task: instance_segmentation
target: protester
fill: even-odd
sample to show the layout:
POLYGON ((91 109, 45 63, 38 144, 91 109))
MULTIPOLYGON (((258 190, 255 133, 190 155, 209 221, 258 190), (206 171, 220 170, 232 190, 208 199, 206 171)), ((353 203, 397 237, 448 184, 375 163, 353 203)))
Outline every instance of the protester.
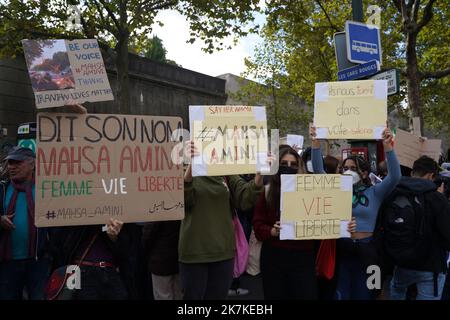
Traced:
POLYGON ((50 235, 47 228, 41 228, 37 229, 34 223, 35 189, 34 173, 35 169, 35 155, 33 151, 27 148, 16 147, 11 150, 6 158, 8 171, 10 180, 5 184, 0 184, 0 210, 1 216, 0 227, 0 300, 21 300, 23 291, 25 288, 29 300, 44 300, 44 291, 49 275, 51 263, 51 252, 50 235))
POLYGON ((281 227, 280 222, 280 174, 291 174, 304 173, 302 158, 290 146, 286 147, 280 147, 279 156, 279 168, 278 173, 270 178, 270 182, 265 191, 260 197, 255 208, 253 221, 255 234, 258 240, 263 241, 261 252, 261 270, 264 294, 265 299, 317 299, 317 284, 315 263, 314 240, 279 240, 281 227))
MULTIPOLYGON (((243 210, 237 209, 237 214, 244 231, 247 241, 249 241, 251 233, 253 228, 252 224, 254 207, 249 208, 251 209, 243 210)), ((241 286, 241 277, 233 278, 232 284, 229 290, 228 295, 229 297, 244 296, 250 294, 249 289, 243 288, 241 286)), ((254 179, 254 174, 243 174, 239 176, 247 182, 248 182, 254 179)))
POLYGON ((110 219, 106 232, 102 232, 102 226, 89 226, 61 227, 55 235, 55 240, 57 247, 54 267, 60 267, 66 265, 79 265, 81 270, 81 289, 75 291, 74 300, 120 300, 138 297, 137 286, 135 279, 135 273, 137 269, 133 262, 136 261, 136 249, 139 245, 141 235, 137 233, 135 224, 125 224, 115 219, 110 219))
POLYGON ((178 245, 180 225, 180 221, 161 221, 157 222, 146 223, 143 230, 143 239, 142 239, 144 251, 147 259, 147 264, 148 272, 151 276, 153 292, 153 296, 155 300, 181 300, 183 296, 182 293, 178 264, 178 245))
MULTIPOLYGON (((235 251, 235 238, 232 217, 234 208, 245 210, 251 208, 255 203, 258 196, 263 191, 263 182, 261 174, 256 174, 254 180, 247 182, 238 176, 232 176, 224 177, 220 176, 192 177, 191 164, 186 171, 184 179, 185 195, 185 217, 181 224, 179 246, 180 275, 184 292, 184 300, 225 299, 232 282, 235 251)), ((198 154, 193 144, 189 144, 189 152, 193 156, 198 154)))
MULTIPOLYGON (((370 166, 366 161, 359 157, 349 157, 343 163, 343 173, 351 175, 353 180, 353 204, 352 215, 356 220, 356 229, 351 238, 345 238, 337 240, 338 270, 338 278, 336 294, 336 299, 343 300, 369 300, 375 298, 375 293, 367 287, 368 274, 366 273, 368 265, 377 265, 378 259, 376 247, 373 241, 373 234, 379 208, 383 200, 395 187, 400 179, 400 166, 392 147, 392 132, 387 128, 382 132, 383 144, 387 160, 389 175, 380 183, 372 186, 369 178, 370 166)), ((312 149, 312 159, 315 173, 324 173, 320 143, 316 138, 315 128, 311 127, 312 149)))
POLYGON ((394 300, 405 300, 407 288, 416 283, 417 291, 416 300, 440 300, 444 286, 448 252, 450 248, 450 214, 448 201, 443 194, 437 191, 437 186, 433 182, 438 172, 438 165, 434 160, 426 156, 422 156, 414 162, 412 170, 412 177, 403 177, 390 199, 392 214, 387 210, 383 212, 385 233, 384 246, 389 256, 396 264, 391 282, 390 297, 394 300), (414 213, 414 219, 408 219, 407 212, 414 213), (397 225, 400 217, 404 226, 397 225), (394 227, 391 221, 394 217, 396 222, 394 227), (410 233, 400 231, 412 229, 410 233), (419 236, 415 230, 421 230, 419 236), (410 202, 417 202, 418 207, 410 202))

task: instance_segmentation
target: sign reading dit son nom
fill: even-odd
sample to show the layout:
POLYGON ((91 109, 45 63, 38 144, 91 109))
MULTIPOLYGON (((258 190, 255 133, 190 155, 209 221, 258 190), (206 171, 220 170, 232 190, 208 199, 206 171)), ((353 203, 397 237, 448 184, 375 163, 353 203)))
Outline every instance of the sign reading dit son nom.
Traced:
POLYGON ((52 226, 106 224, 111 217, 126 222, 138 222, 168 220, 181 220, 184 216, 184 194, 182 165, 173 163, 171 155, 177 143, 172 139, 174 130, 182 128, 182 119, 177 117, 163 117, 120 115, 39 113, 37 118, 38 128, 37 140, 36 185, 36 213, 35 222, 37 227, 52 226))

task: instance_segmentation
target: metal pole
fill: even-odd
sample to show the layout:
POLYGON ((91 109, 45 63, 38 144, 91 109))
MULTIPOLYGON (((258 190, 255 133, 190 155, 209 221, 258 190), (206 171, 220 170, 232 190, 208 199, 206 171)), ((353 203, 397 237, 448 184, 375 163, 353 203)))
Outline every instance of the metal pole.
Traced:
POLYGON ((352 0, 352 15, 353 21, 364 22, 363 19, 363 5, 362 0, 352 0))

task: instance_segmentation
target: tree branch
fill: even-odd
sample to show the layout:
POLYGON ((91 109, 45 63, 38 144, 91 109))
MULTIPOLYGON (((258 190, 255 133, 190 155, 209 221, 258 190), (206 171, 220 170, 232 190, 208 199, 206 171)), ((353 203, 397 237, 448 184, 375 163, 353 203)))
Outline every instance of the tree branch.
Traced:
POLYGON ((422 16, 422 20, 418 23, 417 30, 417 32, 421 32, 420 31, 425 25, 427 25, 432 18, 433 16, 432 8, 434 3, 437 0, 429 0, 424 9, 424 12, 422 16))
MULTIPOLYGON (((114 14, 110 8, 109 7, 107 3, 103 0, 99 0, 100 2, 103 6, 107 12, 109 17, 110 17, 116 26, 117 30, 121 31, 121 27, 119 22, 116 18, 114 14)), ((98 1, 94 1, 95 4, 98 1)), ((100 14, 102 14, 101 11, 100 14)))
POLYGON ((401 8, 401 12, 403 21, 402 21, 404 26, 406 27, 409 22, 408 10, 406 6, 405 0, 400 0, 401 8))
POLYGON ((422 1, 418 0, 415 0, 414 3, 413 9, 413 13, 412 16, 414 21, 417 22, 419 7, 420 9, 420 2, 422 1))
MULTIPOLYGON (((115 32, 115 30, 112 30, 114 29, 110 27, 108 22, 104 17, 102 13, 102 11, 98 2, 96 1, 94 1, 94 5, 95 5, 99 13, 100 19, 101 20, 103 25, 104 25, 104 29, 105 29, 115 36, 116 38, 117 40, 118 38, 118 32, 115 32)), ((113 23, 115 24, 114 21, 113 23)))
POLYGON ((400 0, 393 0, 393 2, 398 11, 401 13, 402 9, 401 8, 400 0))
MULTIPOLYGON (((158 4, 157 4, 153 1, 145 1, 140 4, 136 12, 151 11, 155 11, 165 9, 167 9, 177 4, 177 1, 171 0, 173 1, 165 1, 158 4)), ((141 16, 137 14, 131 19, 130 18, 129 25, 130 25, 135 22, 135 20, 139 18, 141 16)))
POLYGON ((447 69, 431 72, 421 72, 420 74, 420 78, 423 79, 439 79, 447 76, 450 75, 450 67, 446 68, 447 69))
POLYGON ((332 22, 328 14, 323 6, 320 1, 321 0, 316 0, 316 2, 320 7, 324 13, 332 29, 333 29, 337 32, 341 31, 332 23, 332 22))

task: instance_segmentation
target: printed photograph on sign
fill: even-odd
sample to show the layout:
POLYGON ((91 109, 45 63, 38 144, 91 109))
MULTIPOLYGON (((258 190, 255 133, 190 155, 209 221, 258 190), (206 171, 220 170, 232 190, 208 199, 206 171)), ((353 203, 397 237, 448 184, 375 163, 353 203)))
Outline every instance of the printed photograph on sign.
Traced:
POLYGON ((179 220, 184 218, 184 184, 182 163, 174 163, 172 154, 180 143, 174 131, 183 128, 181 118, 173 117, 125 115, 37 113, 38 130, 36 150, 36 211, 35 222, 38 227, 103 224, 113 218, 126 222, 137 222, 179 220))
POLYGON ((316 128, 317 137, 321 139, 381 139, 382 133, 386 125, 387 115, 387 89, 386 80, 364 80, 360 81, 349 81, 318 83, 315 84, 314 124, 316 128))
POLYGON ((39 41, 31 40, 24 42, 24 50, 26 54, 26 58, 29 64, 29 74, 32 86, 34 91, 47 91, 52 90, 75 89, 75 82, 71 68, 66 47, 64 40, 53 40, 39 41))
POLYGON ((87 102, 107 101, 114 99, 98 44, 96 39, 82 39, 80 40, 23 40, 22 42, 30 79, 35 96, 36 108, 55 107, 87 102))

